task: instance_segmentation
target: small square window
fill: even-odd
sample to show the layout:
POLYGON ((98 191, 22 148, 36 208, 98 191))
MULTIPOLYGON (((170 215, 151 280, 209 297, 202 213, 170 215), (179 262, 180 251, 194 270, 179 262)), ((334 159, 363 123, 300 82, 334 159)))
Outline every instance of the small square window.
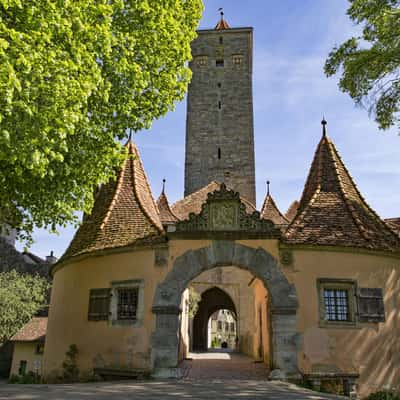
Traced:
POLYGON ((234 66, 239 66, 243 64, 243 55, 233 55, 232 58, 232 62, 234 66))
POLYGON ((321 324, 326 325, 331 325, 335 324, 344 325, 351 325, 355 323, 355 303, 354 299, 355 293, 355 283, 352 281, 336 280, 318 280, 320 303, 320 316, 321 324))
POLYGON ((216 67, 224 67, 224 60, 222 59, 217 59, 216 62, 216 67))
POLYGON ((117 292, 118 296, 117 311, 117 316, 118 320, 132 320, 130 321, 136 320, 137 315, 138 295, 138 287, 133 287, 131 288, 118 288, 117 292))
POLYGON ((208 63, 208 57, 206 56, 198 56, 195 58, 195 62, 197 66, 202 67, 206 67, 208 63))
POLYGON ((144 280, 129 280, 127 281, 116 281, 111 283, 112 286, 111 291, 111 306, 110 304, 111 314, 110 318, 112 326, 125 326, 129 325, 137 326, 141 326, 143 322, 144 304, 144 280))

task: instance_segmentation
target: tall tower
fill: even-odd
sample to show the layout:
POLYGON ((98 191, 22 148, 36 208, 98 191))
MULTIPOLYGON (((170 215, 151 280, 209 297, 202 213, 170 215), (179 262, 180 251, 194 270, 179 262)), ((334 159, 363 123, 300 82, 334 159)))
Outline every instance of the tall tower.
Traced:
POLYGON ((198 37, 191 43, 193 60, 189 63, 193 74, 188 91, 186 137, 185 183, 185 196, 203 187, 213 180, 224 182, 254 204, 255 200, 254 132, 253 123, 252 78, 252 28, 230 28, 221 12, 221 20, 213 30, 198 30, 198 37))

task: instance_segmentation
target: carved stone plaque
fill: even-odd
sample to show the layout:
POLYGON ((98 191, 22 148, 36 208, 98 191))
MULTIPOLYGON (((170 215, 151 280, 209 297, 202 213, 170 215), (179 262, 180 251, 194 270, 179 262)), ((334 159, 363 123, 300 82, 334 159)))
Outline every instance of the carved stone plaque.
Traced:
POLYGON ((209 223, 210 228, 214 230, 219 230, 224 231, 228 230, 230 231, 239 229, 238 219, 239 203, 230 201, 219 201, 210 204, 209 223))

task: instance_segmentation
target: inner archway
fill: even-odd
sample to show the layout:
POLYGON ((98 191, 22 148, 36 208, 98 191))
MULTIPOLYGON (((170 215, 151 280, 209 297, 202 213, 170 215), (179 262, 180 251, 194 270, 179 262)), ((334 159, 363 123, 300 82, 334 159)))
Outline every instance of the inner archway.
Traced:
POLYGON ((205 291, 201 296, 201 300, 198 304, 198 308, 193 320, 193 342, 192 347, 194 351, 206 351, 208 348, 208 325, 210 317, 219 310, 228 310, 236 316, 236 308, 230 296, 218 287, 214 287, 205 291))
POLYGON ((279 266, 275 258, 263 248, 252 248, 232 241, 216 240, 210 246, 187 251, 175 260, 173 267, 167 275, 163 282, 159 284, 156 290, 153 306, 153 312, 156 316, 156 327, 152 341, 152 358, 155 376, 176 376, 176 370, 179 360, 178 352, 179 348, 179 329, 182 294, 192 280, 203 272, 221 266, 234 266, 248 271, 261 281, 270 294, 271 302, 272 358, 272 363, 275 369, 279 369, 288 376, 298 375, 297 360, 297 354, 299 339, 297 328, 297 312, 298 304, 296 291, 294 285, 290 284, 279 266))

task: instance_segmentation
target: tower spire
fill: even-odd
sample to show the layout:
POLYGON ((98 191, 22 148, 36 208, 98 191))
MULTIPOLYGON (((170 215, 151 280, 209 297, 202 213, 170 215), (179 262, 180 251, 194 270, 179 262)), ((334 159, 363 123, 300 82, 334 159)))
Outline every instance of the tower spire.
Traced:
POLYGON ((326 134, 326 130, 327 120, 326 122, 324 115, 323 118, 321 122, 322 128, 322 136, 324 137, 328 136, 326 134))
POLYGON ((166 179, 165 178, 161 181, 163 182, 162 189, 162 194, 166 193, 165 192, 165 187, 166 179))
POLYGON ((220 20, 215 27, 216 30, 223 30, 230 29, 230 27, 226 20, 224 19, 224 15, 223 8, 219 8, 218 11, 220 12, 220 16, 221 16, 220 20))
POLYGON ((270 181, 268 180, 266 181, 267 185, 267 197, 270 193, 270 181))

